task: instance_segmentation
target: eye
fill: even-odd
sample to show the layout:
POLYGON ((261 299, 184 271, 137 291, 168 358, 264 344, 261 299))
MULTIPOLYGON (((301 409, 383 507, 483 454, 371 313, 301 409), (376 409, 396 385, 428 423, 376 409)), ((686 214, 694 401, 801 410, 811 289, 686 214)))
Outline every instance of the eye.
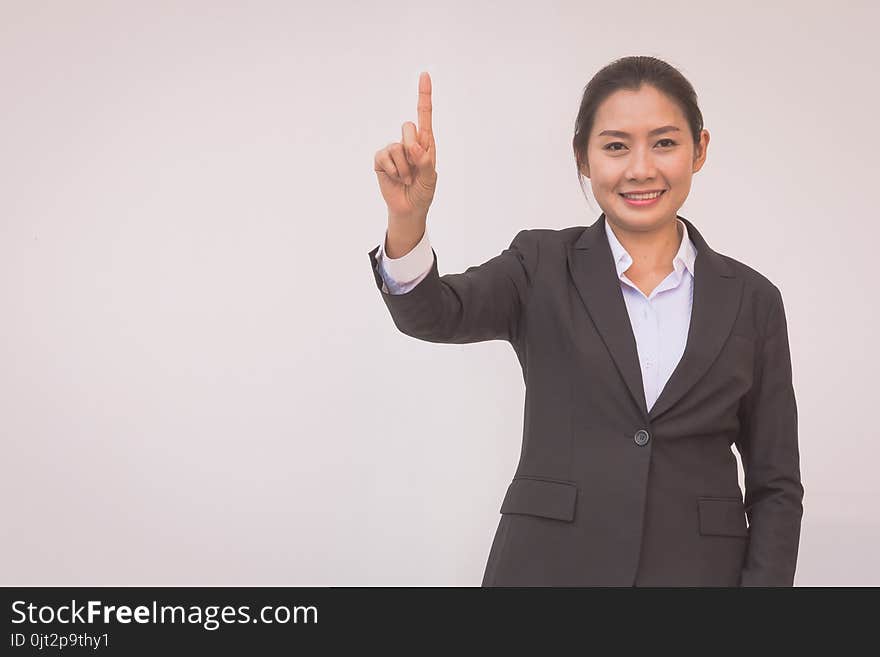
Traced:
MULTIPOLYGON (((620 142, 612 142, 603 147, 604 150, 613 151, 617 151, 621 149, 611 148, 613 146, 625 146, 620 142)), ((664 138, 656 142, 659 144, 663 142, 669 142, 670 147, 678 143, 673 140, 668 138, 664 138)))

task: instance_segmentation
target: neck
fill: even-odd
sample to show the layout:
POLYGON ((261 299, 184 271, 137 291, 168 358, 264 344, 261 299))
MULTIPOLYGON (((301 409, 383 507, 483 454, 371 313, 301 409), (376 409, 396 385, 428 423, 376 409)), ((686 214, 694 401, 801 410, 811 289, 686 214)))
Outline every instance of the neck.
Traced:
POLYGON ((617 238, 630 255, 634 262, 626 272, 636 274, 646 274, 672 271, 672 262, 680 247, 683 233, 676 216, 670 221, 666 221, 657 227, 646 230, 633 230, 614 222, 609 221, 609 226, 617 238))

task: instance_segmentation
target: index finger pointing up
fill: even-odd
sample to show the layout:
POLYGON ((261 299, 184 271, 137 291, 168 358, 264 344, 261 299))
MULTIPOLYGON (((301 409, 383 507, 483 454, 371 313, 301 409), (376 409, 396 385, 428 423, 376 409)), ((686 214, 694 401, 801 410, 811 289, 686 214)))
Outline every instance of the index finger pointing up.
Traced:
POLYGON ((419 84, 418 103, 417 107, 418 113, 418 128, 420 144, 425 148, 432 140, 432 88, 430 75, 426 72, 421 72, 419 79, 419 84))

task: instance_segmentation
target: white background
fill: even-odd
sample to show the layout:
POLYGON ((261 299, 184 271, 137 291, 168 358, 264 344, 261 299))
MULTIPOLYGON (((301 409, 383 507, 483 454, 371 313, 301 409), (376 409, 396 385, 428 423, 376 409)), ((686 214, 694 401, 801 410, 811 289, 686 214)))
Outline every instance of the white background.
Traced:
POLYGON ((401 137, 401 123, 416 119, 418 74, 432 73, 438 184, 428 224, 441 274, 462 271, 501 252, 520 228, 591 225, 602 211, 579 188, 570 141, 583 88, 598 68, 623 55, 655 55, 678 67, 696 88, 710 138, 708 158, 679 214, 693 221, 713 248, 752 266, 780 287, 786 305, 798 407, 805 510, 796 585, 880 585, 877 309, 878 179, 877 6, 874 2, 626 2, 345 2, 40 2, 1 0, 0 28, 0 585, 479 585, 503 497, 519 458, 524 390, 518 363, 507 342, 437 346, 398 333, 372 280, 367 253, 384 235, 386 214, 373 169, 374 152, 401 137))

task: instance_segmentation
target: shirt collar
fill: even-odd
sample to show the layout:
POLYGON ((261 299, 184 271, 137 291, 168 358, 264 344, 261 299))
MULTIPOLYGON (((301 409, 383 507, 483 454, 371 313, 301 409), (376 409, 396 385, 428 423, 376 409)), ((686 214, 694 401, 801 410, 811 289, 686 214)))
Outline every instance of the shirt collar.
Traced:
MULTIPOLYGON (((685 267, 694 276, 694 266, 696 255, 696 248, 689 237, 687 227, 681 219, 675 218, 682 229, 682 238, 678 251, 673 260, 673 268, 678 272, 685 267)), ((629 254, 620 242, 609 225, 607 218, 605 218, 605 229, 615 264, 618 278, 629 268, 633 261, 629 254)))

